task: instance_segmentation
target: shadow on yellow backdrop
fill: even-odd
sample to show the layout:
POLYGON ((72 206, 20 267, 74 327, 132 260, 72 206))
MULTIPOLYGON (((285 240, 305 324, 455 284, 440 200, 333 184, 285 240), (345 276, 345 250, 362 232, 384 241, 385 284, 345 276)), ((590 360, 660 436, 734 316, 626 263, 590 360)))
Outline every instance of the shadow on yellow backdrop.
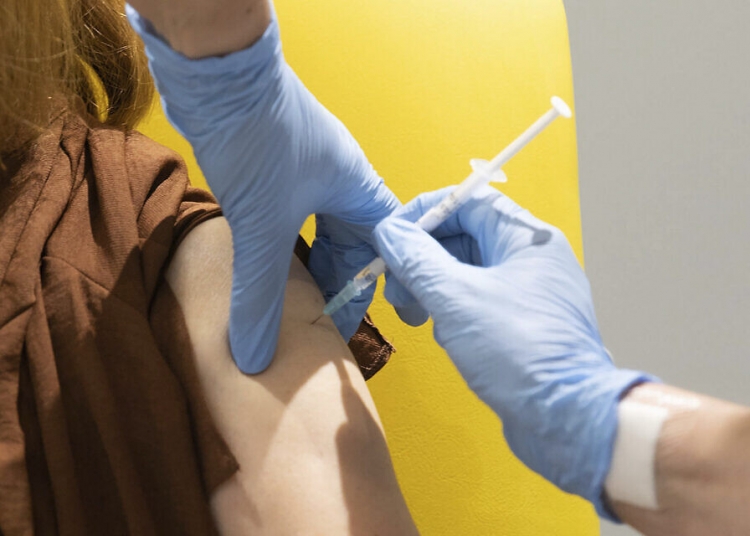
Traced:
MULTIPOLYGON (((391 189, 405 202, 422 192, 460 182, 470 171, 470 158, 491 158, 549 108, 549 98, 555 94, 572 104, 573 90, 566 21, 562 0, 358 0, 276 0, 286 58, 313 93, 349 127, 391 189)), ((531 535, 585 536, 598 534, 598 523, 591 508, 583 501, 560 492, 517 462, 504 442, 498 419, 470 392, 443 351, 434 343, 430 324, 417 329, 404 326, 380 296, 372 307, 372 315, 399 350, 389 365, 369 383, 383 421, 398 477, 419 529, 425 535, 531 535)), ((574 121, 559 120, 505 167, 510 181, 501 189, 536 215, 562 228, 582 260, 574 121)), ((195 185, 205 185, 188 145, 170 128, 158 110, 141 128, 145 133, 186 156, 195 185)), ((309 223, 303 232, 310 241, 315 231, 309 223)))

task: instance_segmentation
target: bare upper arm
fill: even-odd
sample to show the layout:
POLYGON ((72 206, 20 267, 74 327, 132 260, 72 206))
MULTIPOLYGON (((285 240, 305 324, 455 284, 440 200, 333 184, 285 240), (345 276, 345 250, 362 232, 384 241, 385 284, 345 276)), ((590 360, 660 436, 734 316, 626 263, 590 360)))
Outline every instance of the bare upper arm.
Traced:
POLYGON ((347 347, 328 317, 314 323, 322 311, 323 299, 305 268, 295 259, 290 270, 278 347, 273 363, 265 373, 255 376, 243 375, 232 361, 227 339, 231 276, 231 233, 224 219, 213 219, 194 229, 180 246, 166 277, 183 309, 205 395, 216 424, 240 463, 240 472, 212 495, 212 506, 221 534, 362 534, 417 534, 394 476, 378 415, 360 372, 347 347))

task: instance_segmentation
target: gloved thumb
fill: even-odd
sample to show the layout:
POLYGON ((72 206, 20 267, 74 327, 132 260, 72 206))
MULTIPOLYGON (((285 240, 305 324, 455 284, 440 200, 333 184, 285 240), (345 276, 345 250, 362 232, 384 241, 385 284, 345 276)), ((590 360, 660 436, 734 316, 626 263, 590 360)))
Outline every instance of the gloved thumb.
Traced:
POLYGON ((450 280, 449 273, 462 264, 430 235, 413 223, 397 217, 384 218, 372 231, 376 249, 392 273, 398 280, 417 300, 430 313, 442 302, 440 295, 445 291, 444 285, 450 280))

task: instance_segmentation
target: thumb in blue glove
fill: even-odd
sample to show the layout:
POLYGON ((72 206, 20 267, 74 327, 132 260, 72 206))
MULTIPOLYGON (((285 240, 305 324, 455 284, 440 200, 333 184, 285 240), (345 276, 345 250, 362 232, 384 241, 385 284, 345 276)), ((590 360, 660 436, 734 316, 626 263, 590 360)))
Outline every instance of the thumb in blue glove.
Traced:
MULTIPOLYGON (((445 198, 449 189, 422 195, 402 209, 405 219, 392 217, 381 222, 373 231, 377 249, 398 281, 433 316, 435 340, 445 349, 472 390, 502 418, 505 436, 512 450, 528 466, 567 492, 575 493, 593 502, 602 516, 610 516, 602 501, 603 483, 608 473, 617 425, 617 405, 621 396, 634 384, 654 380, 643 373, 615 369, 599 335, 588 282, 564 235, 557 229, 541 221, 489 186, 471 199, 430 236, 408 220, 415 219, 445 198)), ((404 291, 391 292, 402 303, 408 299, 404 291)))

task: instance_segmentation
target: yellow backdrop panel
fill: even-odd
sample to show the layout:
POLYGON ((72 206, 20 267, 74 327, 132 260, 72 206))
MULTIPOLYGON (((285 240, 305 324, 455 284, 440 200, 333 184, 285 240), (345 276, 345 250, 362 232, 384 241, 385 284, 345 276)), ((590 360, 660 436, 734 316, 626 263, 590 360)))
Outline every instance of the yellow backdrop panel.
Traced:
MULTIPOLYGON (((491 158, 549 108, 549 98, 556 93, 572 105, 573 93, 566 20, 562 0, 276 0, 287 59, 314 94, 350 128, 377 169, 403 202, 421 193, 459 182, 469 173, 470 158, 491 158)), ((450 535, 583 536, 599 534, 593 510, 584 502, 556 490, 517 461, 506 446, 498 419, 468 390, 444 352, 434 343, 430 325, 415 330, 403 325, 379 296, 371 312, 398 350, 391 363, 369 383, 384 423, 398 477, 419 528, 424 535, 450 535)), ((501 189, 540 217, 562 228, 582 259, 574 121, 559 120, 505 167, 510 181, 501 189)), ((158 110, 141 130, 187 156, 195 184, 205 185, 188 145, 170 128, 158 110)), ((313 226, 306 225, 304 234, 311 239, 313 226)))

